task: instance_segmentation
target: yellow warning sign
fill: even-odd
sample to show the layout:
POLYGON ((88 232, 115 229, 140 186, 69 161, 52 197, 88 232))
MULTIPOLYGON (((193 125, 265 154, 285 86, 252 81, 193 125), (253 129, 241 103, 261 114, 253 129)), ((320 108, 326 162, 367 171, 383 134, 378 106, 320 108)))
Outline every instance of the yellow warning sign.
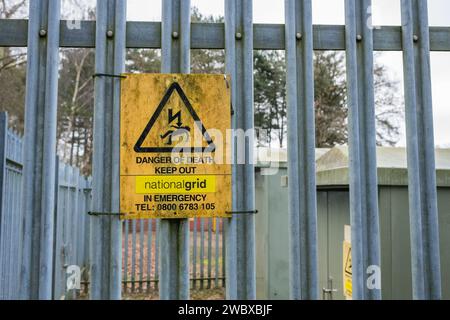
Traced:
POLYGON ((347 299, 351 299, 352 297, 352 264, 351 247, 351 243, 347 241, 343 241, 343 279, 344 295, 347 299))
POLYGON ((223 75, 140 74, 126 74, 121 83, 120 156, 120 208, 124 219, 153 218, 226 217, 230 217, 231 205, 231 111, 230 79, 223 75))

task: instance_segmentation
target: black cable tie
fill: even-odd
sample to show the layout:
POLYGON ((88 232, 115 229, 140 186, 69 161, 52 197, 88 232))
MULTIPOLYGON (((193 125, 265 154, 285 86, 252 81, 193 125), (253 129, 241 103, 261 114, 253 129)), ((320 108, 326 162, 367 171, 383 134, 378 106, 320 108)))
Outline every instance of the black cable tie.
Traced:
MULTIPOLYGON (((224 75, 224 79, 226 83, 227 89, 230 89, 230 84, 226 75, 224 75)), ((235 115, 234 114, 234 110, 232 102, 231 102, 230 106, 231 112, 231 116, 235 115)))
POLYGON ((116 213, 100 212, 92 212, 90 210, 87 214, 90 216, 117 216, 121 217, 126 215, 122 213, 116 213))
POLYGON ((227 87, 227 89, 230 89, 230 85, 226 75, 224 75, 224 79, 226 83, 227 87))
POLYGON ((97 73, 92 76, 94 78, 99 77, 103 77, 120 78, 127 78, 127 76, 122 75, 118 75, 102 73, 97 73))
POLYGON ((254 210, 250 211, 234 211, 224 212, 227 214, 236 214, 238 215, 243 214, 257 214, 258 212, 258 210, 254 210))

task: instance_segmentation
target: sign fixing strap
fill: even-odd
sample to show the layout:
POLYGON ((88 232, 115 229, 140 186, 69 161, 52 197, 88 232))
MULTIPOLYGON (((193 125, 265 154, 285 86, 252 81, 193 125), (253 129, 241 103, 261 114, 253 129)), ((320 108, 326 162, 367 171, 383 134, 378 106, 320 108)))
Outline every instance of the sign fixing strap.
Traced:
POLYGON ((95 73, 92 77, 94 78, 99 77, 103 77, 120 78, 127 78, 126 76, 122 75, 118 75, 102 73, 95 73))
POLYGON ((86 213, 90 216, 117 216, 121 217, 125 215, 126 214, 120 213, 116 213, 100 212, 92 212, 90 211, 86 213))
POLYGON ((258 212, 258 210, 252 210, 250 211, 230 211, 225 213, 228 214, 239 215, 248 214, 257 214, 258 212))

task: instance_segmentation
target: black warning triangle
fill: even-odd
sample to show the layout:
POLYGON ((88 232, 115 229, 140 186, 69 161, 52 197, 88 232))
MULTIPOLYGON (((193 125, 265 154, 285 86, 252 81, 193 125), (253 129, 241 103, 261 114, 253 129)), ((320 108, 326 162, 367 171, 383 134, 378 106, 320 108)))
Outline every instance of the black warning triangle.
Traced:
POLYGON ((134 146, 134 151, 137 153, 169 153, 175 151, 180 151, 193 153, 214 152, 216 147, 199 117, 195 111, 186 95, 179 84, 180 83, 174 82, 169 88, 162 99, 159 105, 134 146), (144 147, 142 146, 147 136, 150 132, 153 126, 172 95, 175 91, 177 92, 192 118, 194 119, 195 123, 202 133, 203 137, 209 145, 206 147, 177 147, 144 147))
POLYGON ((347 255, 344 269, 345 271, 348 275, 352 275, 352 262, 351 249, 350 247, 347 255))

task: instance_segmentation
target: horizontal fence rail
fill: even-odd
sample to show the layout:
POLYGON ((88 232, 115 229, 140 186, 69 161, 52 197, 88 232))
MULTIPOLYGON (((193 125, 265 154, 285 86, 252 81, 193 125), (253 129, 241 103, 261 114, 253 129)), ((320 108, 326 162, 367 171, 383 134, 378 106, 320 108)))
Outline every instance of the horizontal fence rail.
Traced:
MULTIPOLYGON (((134 22, 127 22, 126 48, 161 49, 161 22, 134 22)), ((191 30, 191 49, 225 49, 225 26, 221 23, 192 23, 191 30)), ((62 20, 60 24, 60 48, 95 48, 95 21, 81 21, 81 29, 70 29, 71 21, 62 20)), ((285 50, 285 24, 254 24, 253 46, 255 50, 285 50)), ((345 25, 313 25, 313 50, 345 50, 345 25)), ((27 20, 7 19, 9 20, 0 20, 0 46, 7 47, 27 47, 27 20)), ((400 26, 378 26, 373 31, 374 51, 402 51, 402 30, 400 26)), ((450 27, 430 27, 430 51, 450 51, 450 27)))

